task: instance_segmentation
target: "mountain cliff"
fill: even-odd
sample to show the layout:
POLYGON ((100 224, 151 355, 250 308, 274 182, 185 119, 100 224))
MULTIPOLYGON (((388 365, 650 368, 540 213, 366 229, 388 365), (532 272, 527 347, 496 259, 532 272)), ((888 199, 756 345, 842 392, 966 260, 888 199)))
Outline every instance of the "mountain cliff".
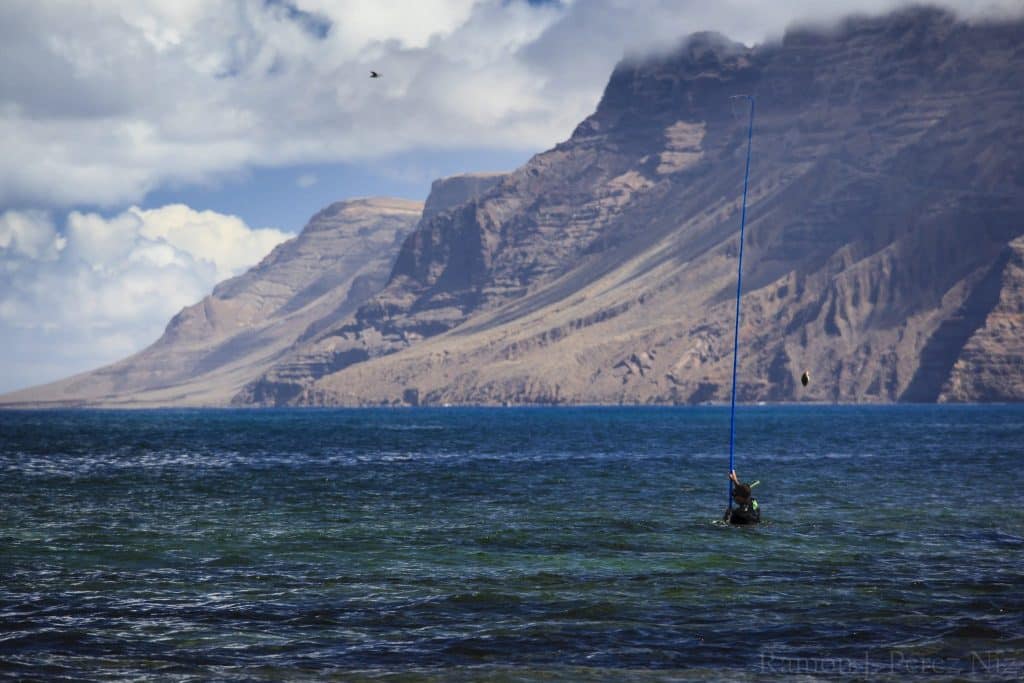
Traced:
POLYGON ((511 173, 448 178, 436 183, 425 205, 378 203, 373 221, 392 221, 366 241, 350 229, 337 249, 314 248, 314 225, 355 205, 334 204, 250 273, 221 285, 210 298, 178 315, 155 346, 112 367, 15 396, 21 401, 74 400, 90 404, 341 405, 484 403, 696 403, 729 399, 737 254, 748 110, 737 94, 753 94, 757 104, 748 210, 739 368, 740 401, 1024 401, 1024 125, 1024 22, 967 24, 942 11, 918 8, 881 17, 851 19, 832 29, 793 29, 779 42, 749 48, 716 34, 695 34, 669 55, 624 61, 614 70, 595 113, 579 124, 572 136, 511 173), (813 379, 805 389, 796 378, 806 369, 813 379))
POLYGON ((1020 23, 968 25, 939 10, 917 9, 879 18, 851 19, 832 31, 791 30, 780 43, 750 49, 715 34, 697 34, 670 56, 624 62, 613 73, 598 108, 565 142, 538 156, 471 201, 427 216, 403 244, 387 286, 351 315, 309 337, 233 400, 238 404, 703 402, 728 399, 732 313, 747 109, 731 95, 751 93, 758 103, 751 176, 739 384, 740 400, 897 401, 1024 399, 1017 334, 1021 323, 1018 237, 1024 232, 1024 126, 1024 26, 1020 23), (805 368, 815 379, 805 390, 795 380, 805 368))
POLYGON ((421 214, 421 202, 387 199, 363 199, 335 203, 314 215, 299 236, 281 244, 249 272, 219 284, 210 296, 178 313, 169 323, 162 337, 148 348, 116 364, 51 384, 9 394, 0 399, 7 404, 107 405, 223 405, 247 383, 268 369, 312 326, 325 317, 332 319, 349 314, 385 284, 399 244, 410 233, 421 214))

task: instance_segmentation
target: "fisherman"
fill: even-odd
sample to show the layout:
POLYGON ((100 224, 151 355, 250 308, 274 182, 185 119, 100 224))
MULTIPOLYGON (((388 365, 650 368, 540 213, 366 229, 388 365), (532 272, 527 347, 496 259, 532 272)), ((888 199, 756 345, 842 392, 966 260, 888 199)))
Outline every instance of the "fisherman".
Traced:
POLYGON ((725 516, 725 521, 731 524, 738 525, 756 524, 760 522, 760 511, 758 503, 752 496, 752 488, 761 482, 755 482, 749 485, 740 482, 734 469, 728 476, 732 484, 732 497, 738 507, 729 506, 725 516))

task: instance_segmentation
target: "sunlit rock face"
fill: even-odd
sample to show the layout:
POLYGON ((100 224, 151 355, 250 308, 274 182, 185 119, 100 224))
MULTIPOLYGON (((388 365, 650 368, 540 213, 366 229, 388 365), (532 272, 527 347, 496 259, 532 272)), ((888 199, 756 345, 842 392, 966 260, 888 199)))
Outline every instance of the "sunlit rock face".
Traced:
POLYGON ((1019 344, 1021 321, 1018 236, 1024 231, 1024 130, 1017 115, 1024 104, 1024 29, 1021 24, 966 25, 937 10, 913 10, 878 19, 850 20, 834 31, 793 30, 780 43, 749 49, 714 34, 698 34, 666 57, 619 65, 597 109, 571 136, 466 203, 429 214, 404 243, 387 286, 348 317, 323 330, 236 399, 240 402, 335 404, 401 403, 410 389, 422 403, 626 403, 719 401, 728 399, 739 219, 749 109, 735 94, 753 94, 757 103, 746 244, 739 384, 740 400, 882 401, 1017 400, 1024 396, 1019 344), (805 368, 816 378, 805 388, 798 379, 805 368))
MULTIPOLYGON (((1024 23, 966 24, 939 10, 915 9, 879 18, 851 20, 829 30, 792 29, 780 42, 748 48, 715 34, 695 34, 670 54, 618 65, 596 110, 564 141, 509 174, 459 177, 437 182, 420 221, 389 254, 352 297, 355 279, 304 321, 303 329, 217 391, 216 400, 241 405, 306 405, 588 403, 694 403, 729 400, 739 227, 749 109, 740 95, 753 95, 757 103, 745 243, 738 393, 741 401, 983 401, 1024 399, 1022 239, 1024 232, 1024 23)), ((259 334, 289 302, 325 275, 312 274, 273 303, 266 303, 283 284, 260 267, 250 273, 252 298, 225 297, 226 283, 211 298, 212 313, 189 309, 171 323, 166 343, 190 348, 172 338, 180 328, 206 340, 241 324, 235 344, 259 334)), ((175 382, 242 352, 228 346, 221 355, 184 355, 175 382)), ((137 385, 110 385, 105 396, 131 396, 137 385)), ((304 260, 295 273, 319 267, 304 260)))
POLYGON ((70 405, 225 405, 240 389, 274 365, 318 320, 348 315, 383 286, 387 280, 398 246, 421 216, 421 202, 373 198, 335 203, 316 214, 298 236, 279 245, 257 265, 242 275, 220 283, 207 298, 181 311, 170 321, 160 339, 145 350, 116 364, 56 383, 11 394, 0 399, 7 403, 51 403, 70 405))

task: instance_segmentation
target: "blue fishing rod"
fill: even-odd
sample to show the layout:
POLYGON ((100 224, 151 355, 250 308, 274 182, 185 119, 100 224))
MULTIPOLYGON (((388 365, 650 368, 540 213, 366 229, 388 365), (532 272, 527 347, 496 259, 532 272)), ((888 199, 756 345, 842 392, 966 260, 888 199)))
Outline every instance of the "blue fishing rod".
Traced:
MULTIPOLYGON (((749 113, 748 144, 743 189, 738 264, 738 272, 736 293, 734 338, 730 424, 729 467, 730 474, 734 471, 736 388, 737 380, 738 352, 738 341, 740 318, 740 300, 742 289, 742 270, 746 212, 751 158, 752 138, 755 110, 755 98, 750 95, 737 95, 733 98, 744 98, 750 103, 749 113)), ((730 477, 728 492, 728 509, 732 510, 733 490, 733 483, 730 477)))

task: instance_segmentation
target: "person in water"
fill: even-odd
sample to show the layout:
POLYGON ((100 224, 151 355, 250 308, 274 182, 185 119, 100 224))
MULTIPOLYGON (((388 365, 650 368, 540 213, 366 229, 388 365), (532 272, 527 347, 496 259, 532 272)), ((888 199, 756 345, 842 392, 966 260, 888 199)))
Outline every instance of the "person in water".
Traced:
POLYGON ((755 524, 760 523, 760 511, 758 503, 752 496, 752 485, 746 484, 740 482, 734 470, 729 473, 729 478, 732 483, 732 497, 737 507, 730 506, 725 515, 725 522, 738 525, 755 524))

